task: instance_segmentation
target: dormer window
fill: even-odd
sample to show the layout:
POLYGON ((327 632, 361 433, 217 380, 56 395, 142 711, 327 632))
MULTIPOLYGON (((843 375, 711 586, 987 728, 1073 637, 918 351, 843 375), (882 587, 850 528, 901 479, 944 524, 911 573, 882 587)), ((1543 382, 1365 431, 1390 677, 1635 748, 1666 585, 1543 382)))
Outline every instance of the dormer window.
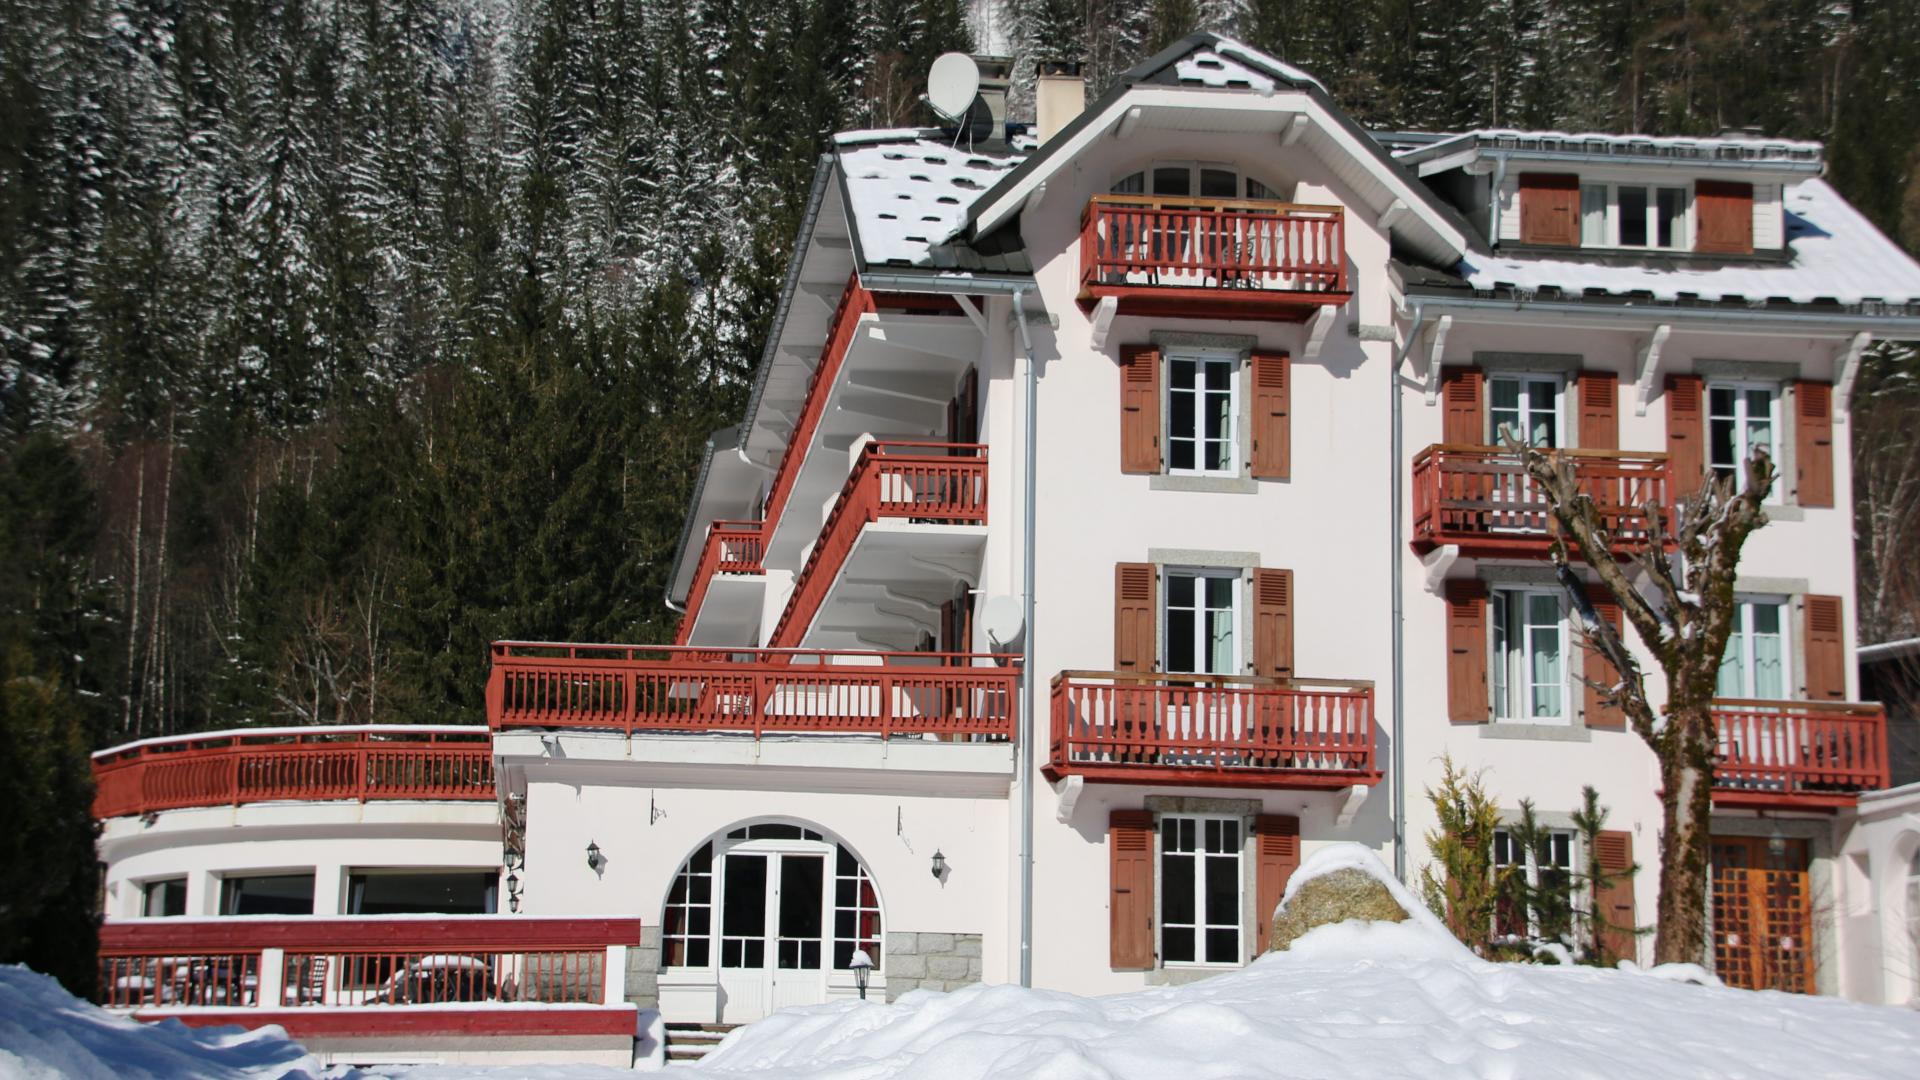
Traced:
POLYGON ((1149 168, 1124 176, 1112 185, 1111 193, 1215 199, 1254 199, 1277 200, 1281 197, 1261 181, 1245 176, 1229 165, 1219 163, 1177 162, 1157 162, 1149 168))
POLYGON ((1503 227, 1503 237, 1531 245, 1659 251, 1749 254, 1754 250, 1755 198, 1752 184, 1704 180, 1675 184, 1558 173, 1522 173, 1517 180, 1517 230, 1503 227))
POLYGON ((1688 247, 1687 220, 1688 191, 1684 186, 1584 183, 1581 187, 1581 245, 1585 247, 1648 248, 1666 250, 1684 250, 1688 247))

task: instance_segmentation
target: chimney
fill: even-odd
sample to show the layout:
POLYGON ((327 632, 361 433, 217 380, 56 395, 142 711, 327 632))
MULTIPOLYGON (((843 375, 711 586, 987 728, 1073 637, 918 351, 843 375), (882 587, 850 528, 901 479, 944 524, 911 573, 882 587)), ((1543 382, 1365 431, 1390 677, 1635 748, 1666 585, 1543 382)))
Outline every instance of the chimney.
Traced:
POLYGON ((985 142, 997 142, 1006 139, 1006 105, 1012 67, 1011 58, 977 55, 972 55, 980 74, 978 95, 968 115, 970 139, 985 142))
POLYGON ((1079 63, 1047 60, 1039 65, 1035 87, 1036 137, 1043 146, 1083 111, 1085 104, 1085 86, 1079 63))

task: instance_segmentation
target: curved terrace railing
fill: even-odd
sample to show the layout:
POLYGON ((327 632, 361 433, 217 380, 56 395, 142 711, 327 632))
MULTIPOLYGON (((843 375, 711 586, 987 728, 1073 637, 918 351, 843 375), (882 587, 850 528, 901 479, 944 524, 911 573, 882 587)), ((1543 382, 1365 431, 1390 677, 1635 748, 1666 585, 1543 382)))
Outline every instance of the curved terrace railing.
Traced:
POLYGON ((1882 705, 1866 703, 1834 703, 1716 698, 1712 707, 1718 733, 1720 760, 1715 772, 1714 803, 1723 806, 1826 806, 1851 804, 1859 792, 1885 788, 1891 783, 1886 719, 1882 705))
POLYGON ((1013 738, 1019 671, 1014 657, 995 654, 967 654, 753 650, 729 652, 679 647, 497 642, 487 689, 487 715, 491 728, 573 728, 666 733, 718 732, 751 735, 806 733, 888 737, 933 735, 999 741, 1013 738))
POLYGON ((1150 782, 1157 780, 1197 784, 1338 787, 1377 781, 1372 683, 1313 680, 1278 681, 1252 677, 1065 671, 1053 679, 1051 750, 1047 772, 1054 777, 1078 774, 1095 781, 1150 782))
POLYGON ((734 574, 749 575, 763 573, 764 542, 762 522, 716 520, 709 527, 701 557, 694 574, 675 643, 684 644, 692 631, 709 585, 716 574, 734 574))
POLYGON ((895 440, 868 443, 853 468, 795 584, 794 590, 768 642, 772 647, 792 647, 801 641, 862 529, 883 517, 938 524, 985 524, 987 517, 987 458, 985 445, 895 440))
POLYGON ((1269 200, 1233 200, 1102 194, 1090 200, 1083 214, 1081 256, 1083 287, 1126 286, 1209 288, 1339 294, 1348 292, 1344 240, 1344 213, 1341 207, 1292 204, 1269 200))
POLYGON ((291 800, 493 800, 495 795, 489 733, 474 727, 375 726, 290 728, 219 732, 148 740, 97 752, 92 763, 96 782, 95 815, 100 819, 182 808, 291 800))
MULTIPOLYGON (((1412 463, 1413 543, 1422 550, 1449 543, 1489 550, 1541 549, 1555 532, 1545 494, 1527 474, 1521 452, 1488 446, 1433 445, 1418 453, 1412 463)), ((1674 486, 1666 454, 1560 449, 1553 453, 1572 460, 1580 489, 1594 500, 1604 526, 1611 531, 1617 546, 1645 541, 1649 527, 1644 508, 1649 502, 1663 507, 1671 522, 1674 486)))

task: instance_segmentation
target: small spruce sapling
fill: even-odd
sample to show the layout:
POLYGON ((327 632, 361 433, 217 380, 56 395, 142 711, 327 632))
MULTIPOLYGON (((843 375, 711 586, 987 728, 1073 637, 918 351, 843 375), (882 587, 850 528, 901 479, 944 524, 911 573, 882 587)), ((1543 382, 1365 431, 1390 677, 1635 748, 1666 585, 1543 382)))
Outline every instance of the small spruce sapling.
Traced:
POLYGON ((1426 793, 1436 813, 1438 826, 1425 835, 1432 861, 1421 869, 1421 887, 1424 901, 1458 939, 1482 956, 1490 951, 1497 885, 1492 864, 1493 835, 1498 824, 1498 811, 1487 795, 1480 774, 1465 774, 1448 756, 1443 759, 1443 774, 1438 789, 1429 787, 1426 793))
POLYGON ((1576 913, 1581 932, 1578 952, 1581 962, 1600 967, 1614 967, 1620 959, 1631 959, 1635 951, 1633 943, 1645 929, 1635 925, 1619 925, 1610 920, 1600 899, 1617 886, 1630 881, 1639 870, 1637 863, 1619 871, 1609 871, 1600 855, 1600 837, 1610 811, 1600 804, 1596 790, 1589 785, 1583 788, 1583 806, 1571 816, 1580 838, 1584 857, 1582 876, 1585 910, 1576 913))

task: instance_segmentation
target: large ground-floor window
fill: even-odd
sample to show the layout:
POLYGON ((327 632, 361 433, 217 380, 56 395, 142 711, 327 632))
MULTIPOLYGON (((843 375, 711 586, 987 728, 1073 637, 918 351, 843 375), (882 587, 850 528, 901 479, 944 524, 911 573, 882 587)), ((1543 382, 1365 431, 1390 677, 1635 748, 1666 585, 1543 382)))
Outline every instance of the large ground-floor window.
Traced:
POLYGON ((1163 964, 1239 964, 1242 960, 1242 912, 1241 819, 1232 817, 1165 816, 1160 818, 1160 956, 1163 964))

